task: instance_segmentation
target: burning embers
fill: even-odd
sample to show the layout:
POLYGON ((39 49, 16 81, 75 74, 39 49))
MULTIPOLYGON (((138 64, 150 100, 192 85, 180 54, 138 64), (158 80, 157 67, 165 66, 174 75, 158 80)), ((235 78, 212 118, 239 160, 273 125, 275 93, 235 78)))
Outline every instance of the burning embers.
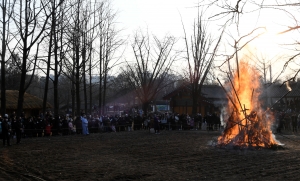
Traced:
POLYGON ((271 123, 270 117, 266 116, 261 116, 267 113, 259 113, 252 111, 248 116, 247 114, 243 120, 239 120, 237 114, 233 112, 233 113, 227 121, 227 124, 223 133, 218 139, 218 146, 238 146, 242 148, 252 147, 256 147, 258 148, 262 147, 266 148, 270 148, 278 145, 274 137, 270 128, 271 123))
POLYGON ((259 99, 260 90, 259 73, 245 62, 241 62, 237 71, 231 77, 228 74, 230 91, 225 90, 230 101, 227 107, 227 112, 232 113, 226 122, 226 125, 222 134, 218 139, 218 146, 224 147, 229 146, 244 148, 254 147, 257 148, 272 148, 278 144, 274 137, 271 130, 271 126, 273 122, 274 118, 270 111, 263 111, 259 99))

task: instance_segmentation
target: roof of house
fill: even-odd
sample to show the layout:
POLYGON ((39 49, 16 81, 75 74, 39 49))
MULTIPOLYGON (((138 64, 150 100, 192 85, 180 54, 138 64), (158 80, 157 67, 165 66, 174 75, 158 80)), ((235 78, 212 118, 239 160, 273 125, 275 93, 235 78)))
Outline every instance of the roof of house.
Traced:
POLYGON ((291 83, 290 86, 291 90, 290 92, 286 85, 280 84, 273 84, 267 87, 267 92, 266 90, 267 96, 265 93, 264 96, 266 96, 274 98, 279 98, 285 95, 287 98, 300 97, 300 84, 298 83, 291 83))
MULTIPOLYGON (((43 100, 37 97, 27 93, 25 93, 24 96, 23 109, 42 109, 43 101, 43 100)), ((6 90, 6 109, 17 109, 18 102, 19 92, 18 90, 6 90)), ((52 107, 47 101, 46 108, 50 108, 52 107)), ((1 96, 0 94, 0 98, 1 100, 1 96)), ((1 104, 0 106, 1 108, 1 104)))
POLYGON ((221 86, 217 85, 203 85, 201 91, 204 96, 209 99, 225 99, 227 98, 225 93, 221 86))
MULTIPOLYGON (((201 92, 202 96, 208 99, 227 99, 226 95, 224 91, 221 86, 217 85, 203 85, 201 88, 201 92)), ((164 96, 164 99, 167 99, 173 96, 177 93, 183 90, 184 89, 191 89, 191 85, 189 84, 185 84, 174 90, 164 96)))

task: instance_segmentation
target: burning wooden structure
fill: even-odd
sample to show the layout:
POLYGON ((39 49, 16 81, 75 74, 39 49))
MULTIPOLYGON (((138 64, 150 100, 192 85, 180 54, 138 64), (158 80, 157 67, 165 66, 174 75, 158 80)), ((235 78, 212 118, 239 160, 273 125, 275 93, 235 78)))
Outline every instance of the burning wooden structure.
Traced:
POLYGON ((226 125, 222 134, 218 139, 218 146, 222 147, 229 146, 237 146, 242 148, 257 147, 270 148, 279 145, 274 136, 272 132, 271 127, 274 121, 274 117, 271 111, 267 110, 263 110, 261 107, 261 101, 259 100, 260 90, 259 74, 256 69, 250 66, 245 62, 241 62, 236 72, 232 75, 228 75, 229 80, 226 88, 219 82, 223 88, 226 93, 229 100, 227 108, 227 112, 231 113, 227 121, 226 120, 226 125), (242 75, 239 75, 241 71, 242 75))

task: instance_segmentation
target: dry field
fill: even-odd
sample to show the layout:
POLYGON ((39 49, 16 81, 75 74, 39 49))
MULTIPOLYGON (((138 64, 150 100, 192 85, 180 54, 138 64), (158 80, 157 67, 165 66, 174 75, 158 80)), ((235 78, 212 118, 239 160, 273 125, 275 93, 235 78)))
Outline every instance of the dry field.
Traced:
POLYGON ((20 145, 13 144, 11 147, 1 147, 0 150, 0 180, 72 180, 112 180, 124 181, 137 180, 250 180, 300 180, 300 136, 291 134, 277 135, 277 139, 284 143, 284 149, 275 150, 263 149, 258 150, 222 149, 210 145, 221 133, 217 131, 212 132, 202 131, 162 131, 159 135, 151 134, 147 131, 141 130, 142 131, 109 133, 97 133, 86 136, 78 135, 32 138, 23 139, 20 145))

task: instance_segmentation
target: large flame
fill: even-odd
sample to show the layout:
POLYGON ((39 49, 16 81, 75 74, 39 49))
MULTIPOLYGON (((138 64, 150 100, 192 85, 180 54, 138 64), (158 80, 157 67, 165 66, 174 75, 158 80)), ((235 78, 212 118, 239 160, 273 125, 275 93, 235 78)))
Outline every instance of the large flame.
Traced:
POLYGON ((261 105, 259 100, 260 88, 259 75, 258 71, 245 62, 241 62, 239 66, 239 73, 237 70, 230 79, 229 83, 230 89, 230 95, 231 99, 228 104, 227 111, 230 112, 230 116, 226 122, 226 125, 223 134, 218 139, 218 144, 223 146, 225 145, 229 145, 245 147, 270 147, 278 144, 272 134, 271 128, 274 118, 269 111, 262 110, 261 105))

